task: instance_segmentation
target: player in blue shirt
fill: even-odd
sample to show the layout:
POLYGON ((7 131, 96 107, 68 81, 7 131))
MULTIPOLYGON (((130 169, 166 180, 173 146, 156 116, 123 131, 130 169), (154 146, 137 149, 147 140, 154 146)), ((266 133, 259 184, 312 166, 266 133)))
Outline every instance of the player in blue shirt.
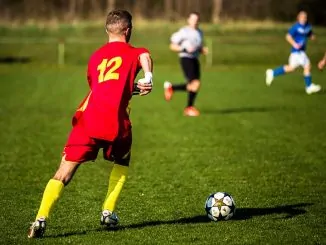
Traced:
POLYGON ((266 72, 266 82, 267 86, 270 86, 275 77, 282 75, 286 73, 292 72, 300 66, 303 67, 303 72, 305 84, 305 89, 307 94, 317 93, 321 90, 321 86, 312 83, 311 72, 311 66, 310 61, 308 57, 305 52, 308 39, 314 40, 315 38, 312 31, 312 27, 307 21, 307 13, 304 11, 299 11, 297 18, 297 22, 291 27, 286 35, 286 39, 288 43, 292 46, 288 64, 278 67, 273 70, 269 68, 266 72))

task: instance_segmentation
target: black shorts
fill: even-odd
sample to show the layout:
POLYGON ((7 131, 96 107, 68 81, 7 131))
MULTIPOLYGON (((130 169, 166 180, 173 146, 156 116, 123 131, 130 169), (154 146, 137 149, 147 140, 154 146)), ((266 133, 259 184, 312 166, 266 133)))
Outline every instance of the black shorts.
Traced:
POLYGON ((190 81, 194 80, 200 79, 200 64, 198 59, 197 58, 193 58, 181 57, 180 59, 180 63, 184 74, 187 80, 187 82, 192 82, 190 81))

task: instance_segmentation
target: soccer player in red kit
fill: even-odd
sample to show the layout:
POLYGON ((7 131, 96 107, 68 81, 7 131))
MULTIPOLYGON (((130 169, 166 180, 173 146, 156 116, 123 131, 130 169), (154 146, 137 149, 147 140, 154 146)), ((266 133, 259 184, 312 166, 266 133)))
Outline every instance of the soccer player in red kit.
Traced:
POLYGON ((106 30, 110 41, 93 53, 89 61, 87 75, 90 91, 77 110, 73 118, 73 126, 64 149, 61 163, 53 178, 48 183, 45 189, 39 210, 35 220, 32 224, 28 234, 28 238, 40 237, 44 235, 47 219, 51 209, 60 196, 64 188, 72 178, 81 163, 96 160, 99 149, 103 149, 104 159, 115 162, 110 175, 108 191, 102 207, 101 224, 110 227, 116 226, 118 222, 117 216, 114 212, 116 203, 126 179, 130 158, 130 152, 132 139, 131 134, 131 124, 129 118, 129 103, 134 91, 134 80, 142 67, 145 76, 137 82, 137 87, 141 95, 145 95, 152 91, 152 61, 148 50, 141 48, 136 48, 128 44, 132 29, 132 17, 129 12, 122 10, 117 10, 109 13, 106 20, 106 30))

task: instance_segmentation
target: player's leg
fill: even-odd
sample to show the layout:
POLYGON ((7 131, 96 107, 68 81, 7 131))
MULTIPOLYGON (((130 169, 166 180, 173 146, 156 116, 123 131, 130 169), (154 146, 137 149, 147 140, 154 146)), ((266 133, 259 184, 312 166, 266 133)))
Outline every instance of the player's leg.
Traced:
POLYGON ((118 221, 118 218, 114 211, 115 211, 118 199, 120 195, 127 177, 128 173, 129 166, 131 154, 131 148, 132 140, 131 129, 126 134, 104 150, 104 155, 107 160, 113 160, 114 164, 111 172, 109 176, 109 182, 107 194, 104 201, 102 208, 101 220, 101 224, 111 228, 117 225, 118 221))
POLYGON ((200 86, 200 80, 196 79, 194 79, 189 82, 187 86, 188 96, 187 106, 186 107, 184 111, 184 115, 187 116, 199 116, 200 114, 199 110, 194 106, 195 100, 197 96, 200 86))
POLYGON ((299 65, 298 63, 298 59, 297 54, 293 53, 289 56, 289 62, 287 65, 283 65, 275 68, 273 69, 267 69, 266 72, 266 85, 269 86, 271 85, 275 77, 277 77, 283 75, 287 73, 293 72, 299 65))
POLYGON ((114 161, 114 163, 113 167, 109 176, 109 180, 108 191, 105 200, 103 204, 103 210, 109 210, 113 212, 116 208, 116 204, 126 179, 128 173, 130 157, 130 153, 128 153, 124 159, 118 159, 114 161))
POLYGON ((115 161, 111 172, 109 176, 109 181, 108 190, 102 208, 102 212, 100 222, 102 225, 106 225, 109 228, 113 228, 117 225, 119 221, 118 217, 115 212, 116 206, 120 195, 127 177, 129 167, 126 165, 122 165, 120 161, 118 160, 119 161, 115 161))
POLYGON ((187 106, 184 111, 184 115, 189 116, 199 116, 200 113, 199 113, 198 109, 195 108, 194 104, 201 85, 200 78, 200 64, 198 60, 199 59, 188 59, 189 64, 187 66, 187 71, 186 75, 188 79, 187 89, 188 93, 188 99, 187 106))
POLYGON ((35 220, 30 228, 28 235, 29 238, 42 237, 44 234, 46 226, 46 220, 49 216, 50 212, 57 201, 61 195, 63 191, 64 186, 65 186, 69 183, 77 169, 78 169, 79 163, 77 162, 66 161, 64 157, 63 157, 60 165, 58 169, 53 178, 49 180, 45 188, 40 206, 37 214, 35 220))
POLYGON ((52 209, 56 202, 60 197, 63 191, 64 187, 70 182, 81 163, 87 161, 96 159, 98 148, 93 141, 93 140, 86 136, 82 128, 78 125, 72 129, 68 141, 64 150, 64 155, 62 159, 59 167, 52 179, 50 179, 44 191, 41 203, 35 220, 32 224, 29 230, 28 237, 33 238, 42 237, 44 234, 46 226, 46 220, 49 216, 52 209))
MULTIPOLYGON (((177 84, 172 84, 171 82, 167 81, 165 81, 164 84, 164 95, 166 100, 169 101, 171 100, 174 92, 177 91, 186 91, 187 89, 187 84, 186 82, 177 84)), ((187 59, 189 58, 182 58, 181 56, 180 61, 180 63, 183 73, 186 74, 187 66, 187 59)))
POLYGON ((36 219, 44 218, 44 219, 48 218, 50 212, 52 208, 55 203, 59 198, 63 190, 64 186, 65 186, 70 182, 78 168, 80 164, 81 163, 69 161, 65 161, 65 157, 63 157, 60 165, 58 169, 52 179, 50 179, 44 191, 43 196, 39 210, 37 214, 36 219))
POLYGON ((302 52, 301 57, 301 64, 303 67, 303 73, 305 85, 305 89, 307 94, 311 94, 319 92, 321 90, 321 86, 313 83, 312 84, 311 67, 310 60, 304 52, 302 52))

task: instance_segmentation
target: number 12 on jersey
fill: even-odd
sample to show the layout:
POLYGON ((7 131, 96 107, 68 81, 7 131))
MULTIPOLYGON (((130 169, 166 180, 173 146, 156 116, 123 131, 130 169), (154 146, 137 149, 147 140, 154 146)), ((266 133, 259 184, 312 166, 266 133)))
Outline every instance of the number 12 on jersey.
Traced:
POLYGON ((119 56, 108 59, 103 59, 99 66, 98 64, 97 70, 99 71, 98 82, 100 83, 105 82, 109 80, 118 80, 120 74, 117 72, 116 71, 122 64, 122 58, 119 56), (106 69, 109 68, 108 70, 106 69))

